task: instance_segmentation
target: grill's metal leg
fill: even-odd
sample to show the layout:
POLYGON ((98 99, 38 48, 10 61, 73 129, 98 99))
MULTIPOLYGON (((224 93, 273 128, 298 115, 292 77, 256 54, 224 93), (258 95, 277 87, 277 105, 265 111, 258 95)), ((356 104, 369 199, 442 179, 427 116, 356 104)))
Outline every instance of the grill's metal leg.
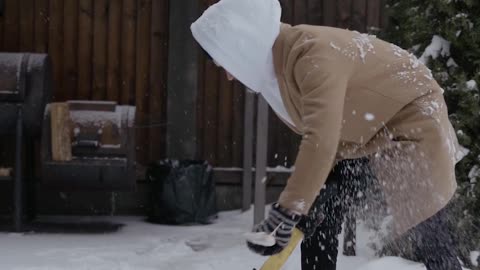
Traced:
POLYGON ((14 194, 13 198, 14 200, 13 223, 14 227, 14 231, 18 232, 22 230, 23 203, 23 194, 22 171, 22 153, 23 131, 23 109, 21 105, 18 106, 18 111, 16 127, 16 142, 15 165, 14 186, 13 190, 14 194))
POLYGON ((24 189, 25 205, 24 209, 26 214, 27 222, 33 221, 36 216, 36 181, 34 169, 35 165, 35 144, 32 137, 26 137, 26 143, 24 148, 26 153, 25 160, 26 160, 25 165, 26 168, 33 168, 26 171, 26 175, 24 175, 23 179, 25 185, 24 189))
POLYGON ((254 224, 258 223, 265 218, 266 190, 266 178, 267 156, 268 128, 268 104, 264 98, 258 94, 257 126, 256 151, 256 162, 255 185, 254 215, 254 224))

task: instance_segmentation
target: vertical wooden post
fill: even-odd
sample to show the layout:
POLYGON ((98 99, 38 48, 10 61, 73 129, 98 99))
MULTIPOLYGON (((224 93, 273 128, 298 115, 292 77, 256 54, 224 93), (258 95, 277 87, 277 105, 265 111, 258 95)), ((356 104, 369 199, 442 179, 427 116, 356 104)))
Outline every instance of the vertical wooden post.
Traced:
POLYGON ((167 156, 174 158, 193 158, 197 155, 196 138, 196 105, 198 86, 198 62, 197 47, 190 30, 191 23, 197 19, 199 12, 199 5, 200 1, 182 0, 171 0, 169 3, 169 44, 167 102, 167 120, 168 124, 167 131, 167 156))
POLYGON ((267 154, 268 132, 268 104, 264 98, 260 95, 258 95, 257 108, 257 127, 256 150, 256 158, 255 189, 254 212, 254 224, 258 223, 265 218, 266 190, 266 180, 267 154))
POLYGON ((253 149, 253 142, 254 120, 254 108, 255 94, 250 91, 246 91, 244 104, 245 108, 244 127, 244 133, 243 144, 244 148, 243 157, 243 202, 242 210, 245 211, 249 210, 250 208, 252 197, 252 181, 253 149))
MULTIPOLYGON (((233 155, 233 163, 232 161, 234 167, 242 167, 244 158, 243 154, 244 148, 244 142, 245 120, 246 114, 245 109, 245 103, 246 93, 245 88, 239 81, 234 82, 234 87, 233 91, 234 96, 233 111, 234 111, 233 118, 233 147, 232 151, 233 155)), ((254 110, 253 103, 251 104, 252 111, 254 110)), ((252 121, 252 127, 253 125, 253 118, 252 121)), ((251 131, 253 133, 253 127, 251 131)), ((249 202, 251 204, 251 198, 249 202)))

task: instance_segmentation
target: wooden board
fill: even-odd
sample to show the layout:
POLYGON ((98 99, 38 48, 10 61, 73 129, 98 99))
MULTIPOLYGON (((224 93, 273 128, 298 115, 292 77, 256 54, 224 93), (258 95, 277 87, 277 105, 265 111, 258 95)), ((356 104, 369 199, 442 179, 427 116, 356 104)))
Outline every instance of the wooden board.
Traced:
POLYGON ((286 23, 293 24, 294 22, 294 0, 283 0, 282 3, 283 7, 282 12, 282 21, 286 23))
POLYGON ((107 0, 95 0, 94 3, 93 32, 93 79, 92 100, 101 100, 105 99, 106 95, 106 82, 107 42, 107 12, 108 4, 107 0))
POLYGON ((135 94, 135 59, 136 52, 135 48, 136 44, 136 17, 137 15, 136 0, 124 0, 122 10, 122 31, 121 54, 121 104, 134 104, 135 94))
POLYGON ((4 38, 4 16, 0 16, 0 50, 3 50, 4 44, 3 40, 4 38))
POLYGON ((386 11, 385 13, 385 7, 387 4, 387 0, 380 0, 378 4, 379 4, 380 14, 380 23, 379 27, 382 31, 383 30, 388 27, 389 23, 389 17, 387 13, 386 11))
POLYGON ((72 159, 71 147, 70 126, 70 118, 69 107, 67 103, 51 103, 50 106, 51 128, 51 132, 52 160, 57 161, 68 161, 72 159))
POLYGON ((299 24, 303 24, 307 23, 308 16, 307 11, 307 1, 305 0, 294 0, 294 24, 298 25, 299 24))
POLYGON ((335 0, 323 0, 323 17, 324 19, 323 24, 327 26, 336 26, 337 24, 337 16, 336 12, 337 8, 337 1, 335 0))
POLYGON ((367 31, 369 31, 373 29, 378 29, 380 26, 380 16, 381 0, 369 0, 367 3, 367 31))
POLYGON ((18 51, 19 47, 19 0, 5 0, 5 11, 9 11, 4 13, 4 29, 3 50, 7 52, 13 52, 18 51))
POLYGON ((353 3, 352 25, 352 29, 361 32, 366 32, 366 16, 367 0, 354 0, 353 3))
POLYGON ((323 21, 323 0, 307 0, 308 18, 307 23, 310 24, 317 25, 321 25, 323 21))
POLYGON ((63 84, 63 63, 64 65, 63 56, 63 20, 64 4, 63 0, 50 0, 49 9, 49 43, 48 52, 51 57, 52 64, 53 80, 54 90, 53 95, 53 99, 58 101, 62 101, 67 99, 68 94, 64 91, 63 84))
POLYGON ((78 72, 78 90, 76 98, 85 100, 90 99, 92 79, 92 32, 93 5, 92 0, 79 0, 79 29, 78 36, 79 40, 78 63, 79 67, 78 72))
POLYGON ((119 101, 120 77, 120 64, 121 24, 121 16, 122 6, 121 0, 110 0, 108 12, 108 31, 107 35, 108 37, 107 60, 107 66, 106 99, 112 101, 119 101))
POLYGON ((64 63, 63 75, 64 85, 64 90, 67 100, 74 96, 77 92, 78 84, 78 18, 78 1, 65 1, 64 10, 64 22, 63 26, 64 36, 63 55, 64 63))
POLYGON ((337 3, 337 26, 341 28, 349 29, 351 25, 351 21, 350 20, 351 18, 352 0, 338 0, 337 3))
POLYGON ((34 47, 35 51, 40 53, 47 52, 48 46, 48 0, 34 0, 35 6, 34 12, 35 16, 34 31, 35 31, 34 36, 34 47))
POLYGON ((29 52, 33 51, 34 47, 34 0, 20 0, 20 30, 20 34, 19 47, 21 51, 25 52, 29 52))

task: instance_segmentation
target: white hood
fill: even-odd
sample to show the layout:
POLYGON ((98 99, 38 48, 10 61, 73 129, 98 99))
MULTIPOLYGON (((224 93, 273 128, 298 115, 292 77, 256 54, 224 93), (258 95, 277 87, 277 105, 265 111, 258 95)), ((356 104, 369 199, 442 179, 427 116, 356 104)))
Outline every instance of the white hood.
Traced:
POLYGON ((191 25, 191 30, 195 39, 214 60, 247 87, 262 94, 275 112, 286 121, 294 125, 282 101, 276 76, 274 71, 272 47, 280 31, 281 8, 278 0, 222 0, 207 9, 200 18, 191 25))

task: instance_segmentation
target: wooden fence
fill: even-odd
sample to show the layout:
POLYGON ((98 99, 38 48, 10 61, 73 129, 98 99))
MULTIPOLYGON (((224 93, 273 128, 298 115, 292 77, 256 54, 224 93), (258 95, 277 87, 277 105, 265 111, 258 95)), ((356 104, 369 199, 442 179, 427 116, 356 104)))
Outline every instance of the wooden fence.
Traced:
POLYGON ((137 155, 140 161, 157 159, 164 153, 165 131, 161 124, 165 121, 165 108, 168 31, 168 0, 5 0, 4 16, 0 16, 0 51, 13 52, 31 52, 48 53, 52 58, 54 81, 54 100, 61 101, 70 99, 97 100, 109 100, 137 106, 138 124, 138 131, 137 135, 139 144, 137 155))
MULTIPOLYGON (((201 61, 198 99, 198 147, 201 158, 207 159, 212 163, 218 166, 228 166, 241 167, 243 146, 242 142, 243 130, 243 114, 244 90, 242 85, 237 82, 229 82, 225 79, 225 75, 209 60, 203 57, 201 61)), ((384 25, 385 19, 382 15, 383 0, 280 0, 283 10, 282 21, 291 24, 310 24, 342 27, 364 32, 368 31, 375 32, 384 25)), ((268 165, 274 167, 279 165, 289 167, 294 163, 300 138, 288 129, 270 110, 268 149, 268 165)), ((215 1, 202 1, 203 10, 215 1)))
MULTIPOLYGON (((168 0, 5 0, 4 16, 0 16, 0 51, 15 52, 34 52, 49 53, 52 59, 55 87, 54 100, 83 99, 112 100, 124 104, 136 105, 138 118, 137 130, 138 144, 137 156, 140 162, 145 163, 165 156, 166 116, 166 94, 168 59, 168 0)), ((240 83, 227 81, 219 69, 201 55, 197 109, 198 158, 207 159, 217 166, 242 167, 243 138, 243 114, 244 90, 240 83)), ((381 10, 383 0, 281 0, 284 22, 295 24, 303 23, 336 26, 364 31, 375 29, 384 25, 381 10)), ((270 166, 291 166, 296 155, 299 138, 289 130, 271 113, 269 128, 268 158, 270 166)), ((217 1, 199 0, 203 9, 217 1)))

